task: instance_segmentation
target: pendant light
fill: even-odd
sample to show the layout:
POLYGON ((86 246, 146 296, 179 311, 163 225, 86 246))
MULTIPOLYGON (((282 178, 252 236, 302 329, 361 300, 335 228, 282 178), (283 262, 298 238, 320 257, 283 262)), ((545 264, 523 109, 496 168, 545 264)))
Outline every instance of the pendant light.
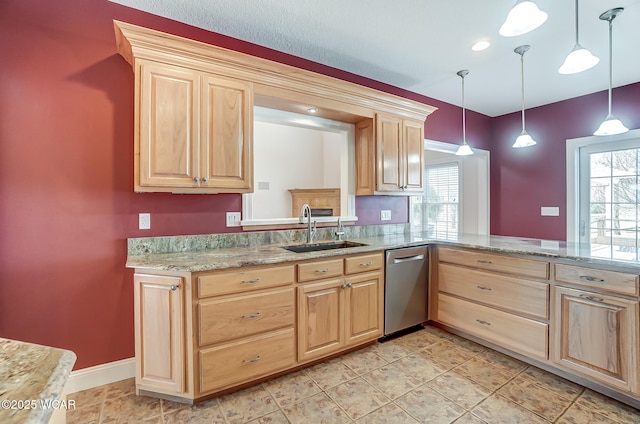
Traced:
POLYGON ((474 153, 466 141, 466 127, 464 95, 464 78, 469 74, 469 70, 461 70, 457 72, 457 75, 461 77, 462 81, 462 118, 463 140, 463 144, 459 146, 459 147, 455 154, 461 156, 471 155, 474 153))
POLYGON ((582 46, 579 42, 578 34, 579 34, 578 0, 575 0, 575 25, 576 37, 575 35, 576 42, 574 48, 568 55, 558 71, 561 74, 572 74, 581 72, 591 68, 599 62, 599 58, 595 56, 587 49, 582 46))
POLYGON ((612 94, 612 23, 616 16, 620 14, 625 8, 614 8, 602 13, 599 18, 609 22, 609 75, 608 98, 608 115, 599 127, 593 134, 597 136, 621 134, 627 132, 628 128, 625 127, 620 120, 614 118, 611 112, 612 94))
POLYGON ((514 49, 514 52, 521 56, 521 75, 522 89, 521 93, 522 109, 522 132, 517 138, 515 142, 512 147, 514 148, 518 148, 531 146, 537 144, 525 130, 525 118, 524 95, 524 63, 523 61, 524 53, 528 51, 530 47, 529 45, 522 45, 514 49))
POLYGON ((499 34, 506 37, 510 37, 524 34, 533 30, 542 25, 547 20, 548 16, 546 12, 540 10, 533 1, 518 0, 511 10, 510 10, 504 23, 500 28, 499 34))

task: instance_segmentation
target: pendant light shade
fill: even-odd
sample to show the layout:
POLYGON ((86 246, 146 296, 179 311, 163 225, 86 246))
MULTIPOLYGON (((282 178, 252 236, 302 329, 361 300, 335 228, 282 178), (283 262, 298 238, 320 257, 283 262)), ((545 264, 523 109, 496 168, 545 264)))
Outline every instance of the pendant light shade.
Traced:
POLYGON ((514 148, 518 148, 531 146, 536 144, 536 141, 526 132, 525 127, 525 118, 524 95, 524 63, 523 61, 524 53, 529 50, 530 46, 528 45, 522 45, 514 49, 514 52, 521 56, 521 86, 522 88, 521 92, 522 112, 522 132, 517 138, 515 142, 512 147, 514 148))
POLYGON ((465 114, 464 91, 464 78, 469 74, 469 70, 461 70, 457 72, 457 75, 461 77, 462 81, 462 117, 463 139, 463 144, 459 146, 459 147, 455 154, 461 156, 471 155, 474 153, 466 141, 466 118, 465 114))
POLYGON ((540 10, 533 1, 518 0, 511 10, 510 10, 504 23, 499 30, 499 34, 506 37, 511 37, 527 33, 539 27, 547 20, 548 16, 546 12, 540 10))
POLYGON ((582 46, 579 42, 579 28, 578 5, 578 0, 575 0, 575 19, 576 41, 573 49, 566 58, 564 62, 558 71, 561 74, 572 74, 581 72, 591 68, 599 62, 599 58, 595 56, 587 49, 582 46))
POLYGON ((616 16, 620 14, 625 8, 614 8, 602 13, 599 18, 609 22, 609 75, 608 98, 608 115, 599 127, 593 134, 597 136, 613 135, 627 132, 629 130, 618 119, 614 118, 611 111, 612 99, 612 23, 616 16))

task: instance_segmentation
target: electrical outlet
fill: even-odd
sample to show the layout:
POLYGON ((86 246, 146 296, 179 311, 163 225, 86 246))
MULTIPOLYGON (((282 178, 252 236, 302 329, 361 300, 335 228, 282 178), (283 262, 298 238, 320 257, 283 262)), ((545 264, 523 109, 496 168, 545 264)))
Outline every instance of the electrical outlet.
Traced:
POLYGON ((391 210, 381 210, 381 218, 379 218, 383 221, 386 221, 391 220, 391 210))
POLYGON ((227 212, 226 215, 226 226, 229 227, 236 227, 240 226, 241 217, 241 213, 239 212, 227 212))
POLYGON ((150 229, 151 225, 150 222, 150 213, 139 213, 139 229, 143 230, 146 229, 150 229))

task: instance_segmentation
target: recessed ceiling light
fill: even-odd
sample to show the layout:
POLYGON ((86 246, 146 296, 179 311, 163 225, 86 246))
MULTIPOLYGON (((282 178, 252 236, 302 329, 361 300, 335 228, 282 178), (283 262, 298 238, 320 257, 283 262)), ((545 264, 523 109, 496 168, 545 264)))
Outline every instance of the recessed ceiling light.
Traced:
POLYGON ((307 112, 314 114, 318 112, 318 108, 314 107, 311 107, 307 109, 307 112))
POLYGON ((481 51, 486 49, 490 46, 490 42, 488 41, 483 41, 485 40, 477 42, 476 43, 471 46, 473 47, 471 47, 473 51, 481 51))

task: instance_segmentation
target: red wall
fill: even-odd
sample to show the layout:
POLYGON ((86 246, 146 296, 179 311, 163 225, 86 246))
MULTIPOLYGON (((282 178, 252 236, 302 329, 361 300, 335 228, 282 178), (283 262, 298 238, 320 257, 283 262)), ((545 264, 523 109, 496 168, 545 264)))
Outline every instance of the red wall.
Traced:
MULTIPOLYGON (((525 111, 527 132, 538 142, 536 146, 515 150, 511 146, 521 131, 521 113, 506 115, 492 119, 491 172, 491 233, 497 235, 518 236, 559 240, 566 240, 566 139, 591 136, 607 115, 607 92, 605 91, 531 109, 525 111), (541 206, 559 206, 560 217, 539 216, 541 206)), ((630 129, 640 128, 640 82, 613 90, 612 113, 630 129)))
MULTIPOLYGON (((214 44, 337 77, 441 107, 429 120, 427 137, 443 140, 460 138, 460 109, 425 97, 292 56, 140 12, 103 0, 3 0, 0 4, 0 210, 0 336, 71 349, 78 355, 76 369, 134 356, 133 341, 132 271, 125 269, 127 237, 228 232, 223 225, 225 211, 241 211, 241 195, 133 194, 133 71, 116 52, 112 19, 120 20, 214 44), (151 212, 152 231, 137 230, 137 213, 151 212)), ((392 222, 407 222, 408 210, 406 197, 365 197, 356 201, 362 224, 379 223, 379 209, 392 209, 392 222)), ((487 122, 476 138, 488 140, 487 122)), ((477 114, 474 119, 481 121, 489 119, 477 114)))
MULTIPOLYGON (((133 356, 132 272, 125 269, 127 237, 228 232, 223 225, 225 211, 241 211, 240 195, 133 194, 133 71, 116 52, 112 20, 117 19, 260 56, 343 79, 427 103, 440 108, 427 119, 426 138, 457 143, 461 138, 460 108, 329 67, 137 11, 103 0, 3 0, 0 4, 0 192, 0 336, 72 349, 78 356, 77 369, 133 356), (137 213, 151 212, 152 231, 137 230, 137 213)), ((589 134, 602 118, 606 95, 601 93, 585 98, 531 110, 527 116, 527 127, 540 143, 534 149, 515 152, 509 147, 519 130, 518 114, 492 119, 469 111, 467 124, 469 144, 492 151, 492 233, 564 238, 564 217, 543 220, 530 210, 545 206, 564 206, 564 139, 589 134)), ((357 199, 356 206, 361 225, 379 223, 379 209, 392 209, 392 222, 406 222, 408 214, 406 197, 365 197, 357 199)), ((616 113, 631 128, 640 127, 637 100, 640 96, 640 85, 636 84, 613 94, 616 113)))

